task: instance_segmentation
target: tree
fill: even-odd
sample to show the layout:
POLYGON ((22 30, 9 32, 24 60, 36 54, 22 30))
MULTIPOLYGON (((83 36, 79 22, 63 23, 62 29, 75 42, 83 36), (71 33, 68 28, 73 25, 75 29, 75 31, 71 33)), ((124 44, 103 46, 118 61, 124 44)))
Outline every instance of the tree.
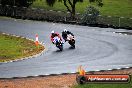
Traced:
MULTIPOLYGON (((46 0, 46 1, 49 6, 53 6, 54 5, 56 1, 63 2, 65 6, 67 8, 67 12, 68 10, 71 14, 71 17, 74 18, 75 16, 76 10, 75 10, 77 2, 83 2, 83 0, 46 0)), ((95 2, 99 5, 97 6, 103 6, 102 0, 88 0, 90 3, 95 2)))
POLYGON ((26 7, 30 6, 33 2, 34 1, 36 0, 1 0, 1 4, 4 6, 5 5, 18 6, 22 7, 26 7))
POLYGON ((87 24, 96 24, 97 23, 97 19, 99 14, 100 13, 98 9, 92 6, 88 6, 90 7, 87 7, 85 12, 82 17, 82 23, 87 24))

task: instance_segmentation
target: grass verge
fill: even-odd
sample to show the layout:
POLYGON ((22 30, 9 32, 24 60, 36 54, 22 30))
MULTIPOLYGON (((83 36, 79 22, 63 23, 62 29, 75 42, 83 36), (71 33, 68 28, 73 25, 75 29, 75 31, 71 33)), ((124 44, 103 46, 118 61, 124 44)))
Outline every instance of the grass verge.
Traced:
POLYGON ((33 55, 41 52, 44 48, 42 45, 39 45, 39 47, 36 47, 34 42, 29 40, 28 40, 25 38, 10 36, 0 33, 0 62, 12 61, 13 60, 20 59, 24 57, 32 56, 33 55))
POLYGON ((73 87, 71 88, 132 88, 132 81, 131 83, 125 84, 120 84, 122 83, 118 84, 90 84, 80 85, 76 85, 73 87))
MULTIPOLYGON (((123 17, 121 16, 126 17, 132 17, 132 4, 131 6, 132 0, 103 0, 104 5, 103 7, 99 7, 101 14, 102 15, 107 15, 114 16, 123 17)), ((48 10, 53 9, 51 10, 56 10, 67 11, 66 7, 64 5, 62 1, 62 3, 60 2, 56 2, 54 6, 52 7, 48 6, 45 1, 46 0, 36 0, 32 5, 31 7, 40 8, 46 9, 48 10)), ((76 12, 83 13, 85 10, 87 6, 91 5, 98 6, 94 4, 91 4, 87 1, 89 0, 84 0, 84 2, 82 3, 77 3, 76 6, 76 12)))

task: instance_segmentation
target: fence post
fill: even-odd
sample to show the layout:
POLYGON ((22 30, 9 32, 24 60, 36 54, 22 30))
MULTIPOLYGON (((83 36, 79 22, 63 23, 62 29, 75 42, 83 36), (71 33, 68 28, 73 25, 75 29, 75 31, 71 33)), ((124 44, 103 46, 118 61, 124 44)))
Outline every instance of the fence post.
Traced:
POLYGON ((121 27, 121 19, 125 17, 119 17, 119 27, 121 27))
POLYGON ((13 6, 13 17, 15 17, 15 14, 16 6, 13 6))
POLYGON ((97 23, 100 24, 102 23, 102 18, 101 17, 103 16, 99 15, 98 16, 97 23))
POLYGON ((120 28, 120 20, 121 18, 119 16, 119 25, 118 25, 120 28))
MULTIPOLYGON (((129 19, 132 21, 132 18, 129 19)), ((132 27, 132 25, 129 26, 132 27)))
POLYGON ((6 17, 8 14, 8 10, 7 10, 9 6, 10 5, 6 5, 6 17))
POLYGON ((2 10, 1 12, 2 8, 2 5, 0 3, 0 15, 2 15, 2 10))
POLYGON ((64 20, 66 23, 66 17, 65 15, 64 20))
POLYGON ((110 21, 108 20, 112 17, 110 16, 108 16, 107 26, 110 26, 110 21))

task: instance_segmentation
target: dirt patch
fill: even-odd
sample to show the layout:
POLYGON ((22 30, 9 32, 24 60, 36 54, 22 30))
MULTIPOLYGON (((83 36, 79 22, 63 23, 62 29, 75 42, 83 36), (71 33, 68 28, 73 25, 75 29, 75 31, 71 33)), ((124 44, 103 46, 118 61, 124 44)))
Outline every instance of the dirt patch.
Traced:
POLYGON ((0 80, 0 88, 68 88, 70 87, 75 83, 77 82, 75 81, 76 75, 72 74, 73 75, 63 75, 57 76, 41 77, 30 78, 14 79, 8 79, 0 80))

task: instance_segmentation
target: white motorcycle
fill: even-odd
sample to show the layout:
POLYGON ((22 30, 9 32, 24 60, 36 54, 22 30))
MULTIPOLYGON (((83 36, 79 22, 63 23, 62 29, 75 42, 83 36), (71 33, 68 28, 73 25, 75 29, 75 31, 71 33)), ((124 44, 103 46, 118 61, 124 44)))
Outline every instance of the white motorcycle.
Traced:
POLYGON ((74 36, 73 36, 70 34, 67 35, 67 40, 70 45, 74 48, 75 48, 75 40, 74 36))

